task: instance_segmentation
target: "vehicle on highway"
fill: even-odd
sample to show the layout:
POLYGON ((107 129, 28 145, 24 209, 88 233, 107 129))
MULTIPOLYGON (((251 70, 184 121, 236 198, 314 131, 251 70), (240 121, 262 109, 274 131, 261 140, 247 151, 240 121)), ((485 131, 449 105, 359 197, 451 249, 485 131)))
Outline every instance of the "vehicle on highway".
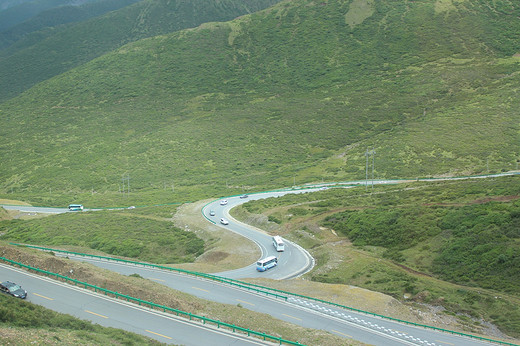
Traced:
POLYGON ((79 204, 70 204, 68 207, 69 211, 82 211, 83 209, 83 205, 79 204))
POLYGON ((221 218, 220 221, 220 223, 224 225, 228 225, 229 223, 227 219, 223 218, 221 218))
POLYGON ((274 267, 277 265, 278 259, 274 256, 269 256, 261 260, 256 263, 256 270, 262 272, 274 267))
POLYGON ((281 252, 285 250, 285 246, 282 237, 278 236, 273 236, 273 245, 276 250, 276 251, 281 252))
POLYGON ((240 196, 241 199, 245 199, 249 197, 247 194, 244 194, 240 196))
POLYGON ((216 214, 214 210, 210 210, 209 215, 211 216, 215 216, 215 214, 216 214))
POLYGON ((0 283, 0 290, 3 292, 11 295, 18 298, 25 299, 27 295, 27 291, 25 290, 20 286, 14 283, 9 281, 5 281, 5 282, 0 283))
POLYGON ((220 205, 223 205, 221 206, 226 205, 228 204, 228 201, 225 199, 220 201, 220 205))

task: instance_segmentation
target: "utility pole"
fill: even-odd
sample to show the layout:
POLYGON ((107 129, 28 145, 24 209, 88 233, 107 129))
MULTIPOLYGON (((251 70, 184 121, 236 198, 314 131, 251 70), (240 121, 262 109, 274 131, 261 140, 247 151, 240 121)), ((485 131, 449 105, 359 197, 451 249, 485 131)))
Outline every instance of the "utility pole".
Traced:
POLYGON ((366 173, 365 182, 366 192, 368 189, 368 178, 369 172, 368 174, 369 166, 369 156, 372 155, 372 171, 371 182, 372 188, 373 190, 374 182, 374 177, 375 157, 375 150, 374 146, 373 148, 370 152, 367 146, 367 148, 365 153, 366 159, 366 173))
POLYGON ((375 153, 375 149, 373 146, 372 155, 372 189, 373 191, 374 183, 374 171, 375 161, 375 157, 376 151, 375 153))
POLYGON ((368 165, 369 153, 368 146, 365 153, 366 159, 366 173, 365 182, 366 192, 368 188, 368 165))

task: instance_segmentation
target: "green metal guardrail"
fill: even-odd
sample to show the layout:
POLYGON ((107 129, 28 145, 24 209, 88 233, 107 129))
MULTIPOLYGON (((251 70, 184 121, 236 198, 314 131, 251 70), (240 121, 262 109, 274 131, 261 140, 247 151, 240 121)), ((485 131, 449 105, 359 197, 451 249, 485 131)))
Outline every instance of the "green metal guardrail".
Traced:
POLYGON ((94 255, 49 248, 23 244, 9 243, 12 245, 37 249, 43 251, 56 252, 73 255, 80 256, 103 259, 106 260, 120 262, 148 267, 161 269, 171 271, 203 278, 235 286, 244 289, 252 291, 256 293, 263 294, 287 301, 288 296, 276 293, 271 290, 266 290, 248 285, 247 283, 236 280, 230 281, 229 279, 214 275, 175 268, 154 264, 134 261, 110 257, 104 256, 94 255))
POLYGON ((227 328, 233 332, 238 332, 266 340, 276 342, 280 345, 286 344, 289 345, 303 345, 303 344, 267 334, 220 321, 169 307, 126 295, 84 282, 59 274, 37 268, 18 262, 8 259, 4 257, 0 257, 1 260, 12 265, 17 266, 59 279, 61 279, 68 283, 71 283, 77 286, 82 286, 86 289, 91 289, 95 292, 100 292, 114 297, 117 299, 122 299, 128 302, 136 303, 141 306, 146 306, 152 309, 158 309, 166 312, 173 313, 181 317, 187 318, 191 321, 199 321, 204 324, 209 323, 215 325, 219 328, 223 327, 227 328))
MULTIPOLYGON (((245 282, 242 282, 243 284, 258 287, 260 287, 265 290, 270 290, 292 296, 298 297, 341 308, 348 310, 373 316, 401 323, 434 330, 456 335, 477 339, 482 341, 486 341, 500 344, 504 345, 515 346, 519 346, 512 343, 478 336, 436 327, 413 322, 399 319, 366 311, 343 305, 308 296, 298 294, 276 289, 254 284, 245 282)), ((238 281, 233 279, 226 279, 232 281, 238 281)))
POLYGON ((126 260, 104 256, 85 254, 56 249, 45 248, 36 246, 11 243, 13 245, 27 247, 47 251, 67 253, 76 255, 103 259, 116 261, 168 270, 213 280, 256 292, 281 298, 287 301, 288 296, 293 296, 306 299, 352 311, 369 315, 405 324, 434 330, 447 333, 505 345, 512 346, 517 346, 519 345, 507 342, 478 336, 427 325, 399 319, 362 310, 316 298, 289 292, 255 284, 233 279, 221 277, 215 275, 196 272, 163 266, 147 263, 126 260))

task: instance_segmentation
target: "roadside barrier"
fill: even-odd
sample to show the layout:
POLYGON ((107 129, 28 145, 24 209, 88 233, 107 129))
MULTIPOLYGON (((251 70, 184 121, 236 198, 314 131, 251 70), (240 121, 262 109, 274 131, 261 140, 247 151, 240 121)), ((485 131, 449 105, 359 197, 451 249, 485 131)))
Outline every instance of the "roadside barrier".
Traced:
POLYGON ((242 281, 218 276, 214 275, 168 267, 154 264, 132 261, 110 257, 78 253, 64 250, 46 248, 37 246, 12 243, 9 244, 13 245, 37 249, 39 250, 66 253, 74 255, 96 258, 115 261, 173 271, 203 278, 213 280, 233 286, 282 299, 287 301, 288 297, 292 296, 317 302, 356 312, 365 314, 401 323, 456 335, 462 336, 503 345, 514 346, 519 345, 507 342, 478 336, 422 324, 390 317, 331 302, 320 299, 298 294, 259 285, 242 281))
MULTIPOLYGON (((517 346, 519 345, 508 342, 478 336, 455 331, 422 324, 395 318, 366 311, 343 305, 308 296, 298 294, 254 284, 245 282, 242 284, 249 285, 256 287, 260 287, 266 290, 270 290, 292 296, 314 301, 317 302, 360 313, 380 318, 397 322, 427 329, 431 329, 437 331, 471 338, 503 345, 513 346, 517 346)), ((238 280, 231 279, 227 279, 231 282, 238 280)))
POLYGON ((37 249, 39 250, 51 252, 68 254, 70 255, 87 257, 119 262, 135 265, 166 270, 203 278, 231 285, 240 288, 252 291, 259 294, 263 294, 287 301, 288 297, 286 295, 280 294, 269 289, 262 289, 261 286, 255 287, 250 285, 245 282, 242 282, 238 280, 229 281, 229 279, 215 275, 197 272, 148 263, 140 262, 105 256, 93 255, 69 251, 22 244, 10 243, 12 245, 37 249))
POLYGON ((267 334, 220 321, 169 307, 126 295, 84 282, 59 274, 37 268, 18 262, 8 259, 4 257, 0 257, 1 260, 14 266, 18 266, 35 272, 59 279, 63 280, 76 286, 80 286, 86 289, 90 289, 97 292, 120 299, 152 309, 155 309, 174 314, 177 316, 186 318, 191 321, 200 322, 204 324, 210 323, 219 328, 223 327, 235 333, 237 332, 263 339, 265 341, 277 342, 280 345, 303 345, 303 344, 267 334))

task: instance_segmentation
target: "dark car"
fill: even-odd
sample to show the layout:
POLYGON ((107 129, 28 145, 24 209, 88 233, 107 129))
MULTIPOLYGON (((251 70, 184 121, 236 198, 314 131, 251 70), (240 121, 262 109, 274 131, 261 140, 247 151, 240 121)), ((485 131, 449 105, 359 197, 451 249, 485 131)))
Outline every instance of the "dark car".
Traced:
POLYGON ((27 291, 23 289, 22 288, 22 287, 12 282, 8 281, 0 283, 0 290, 13 296, 18 298, 25 299, 27 296, 27 291))
POLYGON ((247 194, 244 194, 240 196, 241 199, 245 199, 249 197, 247 194))

